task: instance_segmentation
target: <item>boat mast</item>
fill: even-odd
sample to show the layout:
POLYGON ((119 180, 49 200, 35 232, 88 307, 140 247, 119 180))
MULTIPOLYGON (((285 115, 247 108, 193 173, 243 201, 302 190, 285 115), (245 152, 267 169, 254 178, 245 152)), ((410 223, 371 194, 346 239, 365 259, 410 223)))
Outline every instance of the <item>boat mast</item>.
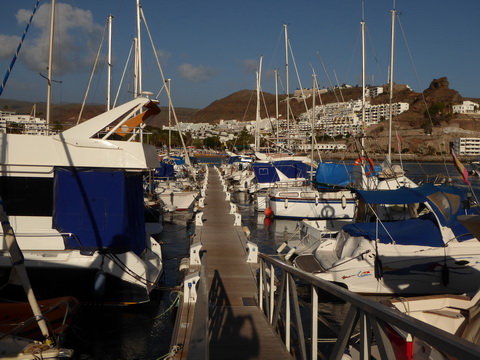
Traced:
POLYGON ((260 55, 259 69, 256 73, 256 83, 257 99, 256 114, 256 118, 255 139, 255 151, 259 151, 260 149, 260 134, 259 130, 260 116, 260 87, 261 79, 262 61, 263 57, 261 56, 260 55))
POLYGON ((276 109, 276 142, 277 150, 278 152, 279 144, 279 110, 278 91, 278 69, 274 69, 275 77, 275 89, 276 109))
POLYGON ((133 39, 134 57, 133 78, 133 98, 136 98, 138 95, 138 59, 139 61, 138 54, 138 40, 136 37, 133 39))
POLYGON ((361 147, 362 145, 361 152, 361 156, 364 156, 365 135, 366 119, 365 121, 366 111, 365 107, 366 103, 365 95, 366 97, 366 74, 365 76, 366 71, 365 48, 365 24, 363 6, 362 2, 362 19, 361 23, 362 45, 362 125, 361 123, 362 128, 361 147))
POLYGON ((315 122, 316 118, 315 113, 315 108, 316 104, 315 103, 317 91, 317 80, 315 71, 313 69, 313 73, 312 77, 313 81, 312 90, 313 97, 312 98, 312 110, 311 131, 311 150, 310 181, 312 184, 313 180, 313 167, 314 155, 315 133, 315 122))
POLYGON ((108 72, 107 79, 107 111, 109 111, 111 107, 111 72, 112 60, 111 62, 112 54, 112 24, 113 16, 110 14, 107 21, 108 23, 108 47, 107 68, 108 72))
POLYGON ((393 96, 394 71, 394 49, 395 27, 395 22, 396 12, 395 7, 391 12, 392 17, 391 26, 391 46, 390 63, 389 86, 389 120, 388 143, 388 150, 387 161, 389 166, 391 163, 391 158, 392 136, 392 122, 393 110, 392 106, 393 96))
MULTIPOLYGON (((168 159, 170 157, 171 141, 171 106, 170 95, 169 97, 168 115, 169 131, 168 142, 167 155, 168 159)), ((167 82, 167 86, 168 94, 171 94, 171 79, 167 79, 166 82, 167 82)))
POLYGON ((51 114, 51 102, 52 94, 51 96, 52 88, 51 90, 52 82, 52 73, 53 51, 54 30, 55 10, 55 0, 52 0, 51 5, 50 31, 49 46, 48 70, 47 79, 47 93, 46 116, 46 123, 47 127, 46 131, 48 136, 49 130, 51 114))
POLYGON ((137 16, 137 54, 138 58, 137 67, 138 65, 137 72, 137 80, 138 84, 136 97, 142 94, 142 61, 141 40, 141 7, 140 0, 136 0, 137 16))
POLYGON ((286 113, 287 127, 287 146, 289 150, 290 148, 290 121, 289 116, 290 118, 289 94, 289 72, 288 61, 289 63, 288 46, 289 41, 288 38, 288 31, 287 24, 284 24, 285 44, 285 61, 286 83, 286 107, 287 115, 286 113))

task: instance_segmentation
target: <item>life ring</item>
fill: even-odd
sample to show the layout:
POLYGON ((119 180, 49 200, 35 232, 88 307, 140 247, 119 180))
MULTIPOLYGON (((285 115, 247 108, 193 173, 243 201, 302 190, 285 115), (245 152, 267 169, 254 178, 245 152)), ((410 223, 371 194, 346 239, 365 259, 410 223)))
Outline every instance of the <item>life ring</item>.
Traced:
POLYGON ((366 173, 366 174, 364 175, 369 176, 375 171, 373 159, 364 157, 359 157, 354 163, 355 166, 361 165, 363 163, 369 162, 367 163, 370 165, 369 169, 366 173))

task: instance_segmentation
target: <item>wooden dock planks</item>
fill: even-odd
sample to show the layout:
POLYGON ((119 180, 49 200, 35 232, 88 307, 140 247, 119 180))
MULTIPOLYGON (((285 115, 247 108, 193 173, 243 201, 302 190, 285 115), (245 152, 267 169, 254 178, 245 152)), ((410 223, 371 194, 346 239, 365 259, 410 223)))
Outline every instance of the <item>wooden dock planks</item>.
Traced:
MULTIPOLYGON (((194 240, 202 242, 202 253, 206 260, 204 265, 207 276, 208 310, 208 359, 245 359, 293 359, 278 336, 271 328, 263 313, 257 306, 257 298, 256 272, 259 265, 246 263, 246 235, 240 226, 234 226, 235 215, 230 213, 230 205, 222 186, 220 176, 214 168, 209 168, 209 174, 203 218, 203 226, 197 226, 194 240)), ((188 328, 192 323, 183 325, 184 352, 188 353, 188 328)), ((198 359, 203 357, 195 356, 191 352, 187 357, 198 359)), ((182 321, 198 321, 186 317, 182 321)), ((185 355, 175 359, 188 359, 185 355)))

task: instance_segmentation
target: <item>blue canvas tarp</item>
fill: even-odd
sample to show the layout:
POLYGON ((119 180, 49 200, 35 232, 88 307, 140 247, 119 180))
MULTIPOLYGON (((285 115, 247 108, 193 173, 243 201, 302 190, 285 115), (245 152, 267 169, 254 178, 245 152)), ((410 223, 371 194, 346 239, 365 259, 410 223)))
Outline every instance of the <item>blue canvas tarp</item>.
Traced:
POLYGON ((162 160, 159 167, 155 169, 154 177, 157 178, 165 179, 174 178, 174 165, 169 163, 163 162, 162 160))
POLYGON ((145 248, 145 228, 143 194, 143 173, 129 173, 119 170, 106 170, 55 169, 53 226, 62 233, 72 233, 77 240, 68 242, 66 247, 75 249, 90 250, 100 249, 118 253, 132 251, 139 255, 145 248))
POLYGON ((276 182, 280 180, 276 171, 275 167, 270 163, 254 163, 251 165, 258 183, 272 183, 276 182))
POLYGON ((394 242, 399 245, 418 245, 425 246, 440 247, 444 245, 441 233, 437 225, 430 219, 410 219, 404 221, 376 223, 377 222, 361 223, 354 223, 343 226, 342 230, 353 236, 362 236, 369 240, 376 240, 378 235, 379 242, 387 244, 394 242))
POLYGON ((340 163, 320 163, 318 166, 315 177, 315 180, 317 183, 334 185, 338 186, 345 187, 354 182, 353 173, 354 165, 348 165, 340 163))
POLYGON ((415 188, 408 188, 404 187, 393 190, 375 190, 371 191, 359 190, 354 190, 359 199, 366 203, 373 204, 394 204, 398 205, 405 204, 428 203, 438 218, 441 225, 450 227, 459 241, 465 240, 471 238, 469 231, 458 221, 458 215, 468 214, 474 211, 470 209, 467 210, 463 208, 463 202, 467 199, 465 190, 452 186, 436 186, 432 184, 425 184, 415 188))
POLYGON ((277 169, 290 179, 297 179, 299 178, 305 179, 309 178, 308 171, 310 171, 310 165, 297 160, 280 160, 278 161, 274 161, 273 164, 277 169))

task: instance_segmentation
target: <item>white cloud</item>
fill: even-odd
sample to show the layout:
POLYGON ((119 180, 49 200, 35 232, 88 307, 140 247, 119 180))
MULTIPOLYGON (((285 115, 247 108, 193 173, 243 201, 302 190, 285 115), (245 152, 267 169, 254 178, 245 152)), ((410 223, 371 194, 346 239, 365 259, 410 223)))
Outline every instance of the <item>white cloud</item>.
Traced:
POLYGON ((244 73, 249 74, 254 74, 259 68, 259 62, 256 60, 250 59, 246 59, 240 62, 242 63, 244 73))
POLYGON ((157 55, 161 64, 163 65, 166 64, 167 60, 173 55, 171 53, 165 50, 160 49, 158 50, 157 51, 157 55))
MULTIPOLYGON (((53 68, 65 74, 71 72, 77 72, 86 68, 90 68, 93 63, 101 38, 103 27, 94 23, 91 11, 79 9, 63 3, 58 3, 56 7, 56 15, 54 45, 54 63, 53 68)), ((50 29, 50 4, 43 4, 38 9, 21 50, 19 59, 31 70, 39 72, 46 72, 48 57, 48 41, 50 29)), ((2 46, 0 57, 5 58, 12 58, 20 37, 0 34, 0 42, 2 46)), ((22 9, 17 12, 16 17, 19 24, 26 25, 31 15, 31 10, 22 9)))
POLYGON ((182 78, 186 79, 193 82, 200 82, 207 81, 218 72, 213 68, 201 65, 197 66, 194 66, 191 64, 186 63, 179 66, 178 71, 182 78))
POLYGON ((0 44, 2 44, 0 47, 0 58, 12 59, 15 52, 18 45, 21 37, 15 36, 4 35, 0 34, 0 44))

